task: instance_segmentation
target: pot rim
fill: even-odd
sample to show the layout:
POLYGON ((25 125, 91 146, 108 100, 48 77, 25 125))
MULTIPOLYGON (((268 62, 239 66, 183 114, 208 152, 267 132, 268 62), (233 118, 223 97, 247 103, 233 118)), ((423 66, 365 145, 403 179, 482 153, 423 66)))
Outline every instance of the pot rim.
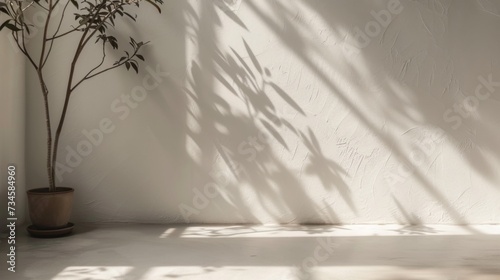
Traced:
POLYGON ((32 195, 52 195, 69 193, 73 193, 74 191, 74 189, 73 188, 65 187, 56 187, 56 191, 52 192, 48 192, 49 188, 45 187, 46 188, 41 188, 31 189, 27 191, 27 194, 32 195))

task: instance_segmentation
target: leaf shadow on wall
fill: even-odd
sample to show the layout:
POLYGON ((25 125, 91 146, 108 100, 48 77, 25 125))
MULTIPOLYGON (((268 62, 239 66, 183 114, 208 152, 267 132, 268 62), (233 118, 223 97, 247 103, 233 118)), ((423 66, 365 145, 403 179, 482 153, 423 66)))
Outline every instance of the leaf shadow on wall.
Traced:
MULTIPOLYGON (((452 143, 459 143, 454 146, 468 164, 471 170, 480 174, 487 180, 494 181, 495 175, 485 154, 492 156, 498 161, 500 157, 500 150, 497 146, 499 135, 497 130, 492 129, 492 120, 500 118, 498 110, 493 110, 485 104, 483 120, 466 119, 460 129, 455 130, 450 128, 443 118, 443 114, 458 102, 456 95, 447 84, 451 82, 456 83, 460 72, 453 68, 453 59, 457 60, 457 55, 450 51, 443 50, 441 46, 434 44, 419 46, 419 28, 426 23, 404 14, 400 17, 393 15, 393 20, 406 20, 403 31, 392 29, 390 25, 377 36, 371 39, 367 47, 357 49, 357 54, 346 55, 344 61, 336 61, 326 55, 326 51, 319 38, 306 38, 296 28, 297 11, 279 1, 273 1, 273 11, 264 11, 249 0, 248 5, 288 48, 296 56, 327 86, 331 93, 343 103, 363 126, 389 151, 388 160, 392 157, 412 171, 411 176, 426 193, 438 202, 440 206, 454 223, 467 224, 464 214, 454 209, 448 194, 443 192, 426 172, 436 161, 418 165, 411 157, 410 151, 404 149, 399 143, 404 139, 403 135, 391 135, 386 132, 385 126, 396 127, 404 131, 420 128, 424 131, 427 127, 440 131, 440 137, 452 143), (316 57, 323 57, 335 72, 350 84, 356 85, 350 91, 345 90, 338 81, 314 62, 316 57), (415 37, 411 43, 419 48, 397 52, 402 46, 397 44, 404 34, 415 37), (434 66, 434 74, 430 74, 429 81, 418 75, 418 68, 426 63, 434 66), (416 73, 411 77, 405 65, 411 64, 413 58, 417 68, 416 73), (353 64, 348 61, 355 56, 361 57, 363 64, 353 64), (463 152, 471 147, 470 137, 478 143, 471 144, 481 148, 468 152, 463 152), (433 81, 434 75, 442 75, 442 81, 433 81), (342 71, 335 71, 335 64, 342 64, 342 71), (384 116, 382 121, 376 122, 374 117, 384 116), (422 92, 423 85, 427 85, 429 92, 422 92), (474 138, 477 134, 481 134, 481 138, 474 138), (422 57, 422 51, 428 55, 422 57), (377 82, 371 84, 367 80, 377 82)), ((352 31, 352 26, 367 24, 371 19, 369 12, 376 12, 388 8, 376 2, 330 1, 301 1, 302 5, 314 11, 335 35, 345 39, 347 30, 352 31), (364 21, 356 20, 355 15, 361 15, 364 21)), ((434 5, 402 1, 403 5, 412 5, 428 13, 442 13, 437 17, 446 23, 448 9, 453 3, 442 1, 434 5)), ((499 41, 486 36, 482 38, 489 40, 491 47, 487 50, 494 53, 493 49, 498 49, 499 41)), ((476 54, 481 53, 478 46, 486 43, 479 41, 470 48, 477 47, 476 54)), ((490 97, 494 104, 498 104, 496 94, 490 97)), ((312 37, 318 34, 313 30, 308 30, 312 37)), ((480 67, 475 67, 478 73, 482 73, 480 67)), ((393 211, 400 211, 394 204, 393 211)), ((472 188, 464 184, 461 188, 472 188)), ((300 26, 307 30, 309 25, 300 26)), ((442 151, 438 151, 437 158, 442 151)))
MULTIPOLYGON (((271 71, 258 58, 252 50, 249 43, 242 39, 241 44, 243 51, 238 51, 234 48, 224 48, 218 45, 216 31, 221 21, 220 16, 227 16, 242 28, 247 28, 237 15, 227 10, 222 11, 211 3, 203 1, 200 15, 188 11, 191 23, 187 37, 198 46, 198 57, 190 62, 186 87, 177 82, 172 93, 152 96, 158 111, 163 111, 166 119, 182 120, 175 132, 185 132, 185 154, 179 154, 184 170, 168 171, 173 176, 189 176, 185 179, 173 178, 174 182, 184 182, 183 186, 167 186, 172 195, 178 198, 172 200, 178 211, 188 211, 188 215, 179 215, 177 222, 201 222, 206 221, 222 223, 342 223, 331 204, 339 199, 344 201, 353 212, 357 211, 345 179, 346 173, 340 165, 324 154, 313 130, 299 128, 276 108, 276 100, 286 104, 296 114, 307 117, 301 106, 290 97, 273 79, 271 71), (287 166, 286 153, 294 156, 293 152, 301 144, 305 149, 302 169, 292 170, 287 166), (319 183, 316 191, 323 195, 322 200, 312 196, 310 186, 303 185, 300 179, 302 173, 317 177, 319 183), (194 201, 197 192, 205 192, 218 192, 205 204, 204 200, 194 201), (178 96, 182 94, 187 97, 180 102, 178 96), (176 116, 185 113, 186 117, 176 116)), ((170 150, 171 134, 150 125, 152 131, 166 150, 170 150)))
MULTIPOLYGON (((353 198, 351 176, 339 159, 325 152, 315 127, 300 126, 295 117, 309 118, 307 111, 274 80, 275 74, 252 48, 252 43, 242 39, 238 46, 221 46, 218 30, 222 27, 223 17, 227 17, 244 30, 251 28, 233 12, 209 2, 200 3, 199 13, 188 2, 179 1, 174 8, 181 10, 179 22, 183 27, 169 47, 170 53, 158 57, 158 61, 173 59, 172 63, 165 61, 175 72, 166 85, 162 85, 159 94, 150 95, 152 109, 143 113, 144 120, 154 120, 154 124, 144 123, 163 150, 147 156, 167 159, 158 161, 166 164, 153 167, 139 179, 129 178, 129 185, 143 185, 142 193, 158 193, 154 198, 144 195, 144 200, 150 199, 151 212, 164 203, 165 210, 158 221, 187 222, 180 213, 180 206, 187 205, 192 211, 189 222, 252 223, 269 222, 292 223, 342 223, 335 210, 341 203, 355 215, 359 212, 357 201, 353 198), (216 194, 213 198, 198 200, 198 208, 193 200, 208 187, 216 194), (196 47, 197 58, 191 60, 187 53, 185 40, 196 47), (302 167, 291 169, 288 165, 291 160, 302 161, 302 167), (304 185, 304 176, 315 177, 317 183, 304 185), (291 117, 283 114, 283 104, 290 108, 291 117)), ((392 158, 413 171, 411 177, 426 194, 433 198, 454 223, 467 224, 464 215, 455 209, 446 192, 442 191, 421 166, 417 166, 411 158, 407 148, 401 145, 404 133, 397 135, 387 133, 386 127, 396 127, 395 132, 430 127, 443 130, 442 136, 460 143, 464 135, 475 135, 472 127, 483 134, 481 148, 498 159, 500 153, 493 142, 497 135, 483 123, 471 120, 458 130, 450 130, 442 117, 443 112, 452 107, 456 101, 447 94, 441 97, 444 88, 439 84, 430 87, 428 92, 422 93, 420 84, 403 71, 406 61, 421 50, 417 49, 387 65, 386 61, 397 49, 385 46, 399 37, 390 27, 353 57, 362 60, 362 64, 349 63, 349 54, 344 57, 347 62, 333 59, 316 31, 307 25, 299 26, 293 4, 285 5, 280 1, 269 2, 270 9, 265 10, 250 0, 244 4, 257 16, 289 52, 304 65, 349 112, 387 151, 387 162, 392 158), (328 67, 319 67, 318 56, 328 67), (341 84, 354 85, 348 91, 341 84)), ((376 11, 385 8, 376 3, 354 4, 350 1, 315 1, 298 2, 320 16, 330 29, 341 34, 350 27, 366 23, 352 16, 371 10, 376 11)), ((470 152, 463 155, 471 168, 491 181, 493 174, 484 153, 470 152)), ((396 220, 411 224, 416 220, 405 220, 405 213, 387 195, 388 211, 396 213, 396 220)), ((444 54, 436 51, 428 60, 440 61, 436 65, 443 73, 447 73, 447 64, 441 60, 444 54)), ((485 118, 498 119, 498 113, 487 109, 485 118)), ((390 194, 394 189, 377 187, 374 191, 390 194)), ((411 216, 420 217, 415 209, 406 209, 411 216)), ((440 155, 438 151, 429 164, 434 165, 440 155)), ((447 82, 454 79, 452 73, 442 81, 447 82)), ((428 46, 428 50, 434 50, 435 46, 428 46)), ((360 183, 362 189, 368 185, 360 183)))

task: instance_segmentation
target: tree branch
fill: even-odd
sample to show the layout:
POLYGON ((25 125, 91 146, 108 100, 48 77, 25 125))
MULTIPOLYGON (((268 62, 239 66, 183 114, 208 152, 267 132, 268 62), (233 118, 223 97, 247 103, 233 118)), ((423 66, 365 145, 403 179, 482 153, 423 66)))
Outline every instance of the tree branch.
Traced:
MULTIPOLYGON (((88 25, 81 39, 79 46, 80 46, 75 57, 77 61, 81 52, 89 41, 95 34, 99 29, 99 28, 103 26, 105 22, 119 10, 119 8, 125 5, 125 3, 120 3, 115 5, 114 9, 109 12, 100 22, 99 26, 92 28, 94 29, 90 35, 87 38, 86 35, 90 29, 92 23, 96 18, 99 14, 101 8, 95 12, 95 16, 88 25), (82 42, 83 39, 83 44, 82 42)), ((125 62, 115 65, 97 73, 91 75, 91 73, 101 66, 104 61, 104 57, 102 63, 98 66, 85 75, 79 82, 72 87, 72 82, 69 86, 70 93, 86 80, 123 65, 125 62)), ((137 49, 132 57, 127 58, 126 62, 137 54, 137 49)))
POLYGON ((98 72, 94 73, 92 73, 100 67, 101 67, 104 62, 105 56, 105 54, 102 61, 97 67, 96 67, 87 73, 72 89, 72 91, 85 81, 102 74, 109 71, 117 68, 129 62, 135 58, 139 50, 140 49, 136 49, 132 55, 123 61, 113 65, 98 72))
MULTIPOLYGON (((70 30, 59 35, 56 34, 60 31, 60 28, 62 24, 65 13, 65 12, 70 1, 68 0, 64 8, 62 17, 59 23, 57 30, 52 37, 51 37, 46 40, 51 41, 64 36, 76 31, 81 31, 83 30, 78 29, 84 25, 86 24, 84 23, 79 24, 77 27, 76 27, 71 30, 70 30)), ((97 6, 93 8, 96 9, 100 6, 97 6)))
POLYGON ((50 23, 50 21, 54 6, 53 5, 53 0, 48 0, 49 2, 49 9, 47 17, 45 24, 43 33, 42 48, 40 56, 39 68, 38 72, 39 70, 41 72, 43 68, 45 59, 45 54, 47 43, 47 38, 48 30, 50 23))
MULTIPOLYGON (((68 1, 65 5, 57 28, 55 32, 56 35, 58 33, 60 29, 64 18, 66 13, 66 10, 70 2, 69 0, 68 1)), ((54 41, 52 40, 51 39, 49 49, 45 58, 45 59, 42 64, 42 68, 45 65, 49 57, 53 47, 54 41)), ((54 7, 58 4, 59 0, 54 5, 54 7)))
POLYGON ((79 81, 76 85, 72 87, 71 91, 74 91, 84 80, 88 79, 88 76, 92 74, 92 72, 96 70, 104 64, 106 56, 105 45, 105 41, 103 41, 102 56, 103 56, 101 62, 95 67, 88 72, 84 77, 84 78, 79 81))
MULTIPOLYGON (((24 32, 22 32, 23 39, 22 44, 19 41, 19 37, 17 32, 13 31, 12 30, 12 35, 18 47, 21 51, 28 59, 32 65, 35 69, 36 70, 38 70, 38 67, 34 61, 26 48, 24 41, 24 32)), ((15 25, 17 26, 17 22, 15 25)))
MULTIPOLYGON (((61 114, 55 136, 54 148, 52 152, 51 162, 51 177, 55 179, 55 168, 58 150, 58 146, 61 132, 64 124, 68 106, 72 90, 71 91, 74 76, 75 68, 80 55, 84 47, 83 42, 85 41, 85 37, 88 33, 91 27, 90 23, 86 28, 78 44, 78 46, 71 65, 66 92, 63 108, 61 114)), ((98 16, 99 12, 105 5, 105 1, 103 1, 94 15, 93 20, 98 16)))

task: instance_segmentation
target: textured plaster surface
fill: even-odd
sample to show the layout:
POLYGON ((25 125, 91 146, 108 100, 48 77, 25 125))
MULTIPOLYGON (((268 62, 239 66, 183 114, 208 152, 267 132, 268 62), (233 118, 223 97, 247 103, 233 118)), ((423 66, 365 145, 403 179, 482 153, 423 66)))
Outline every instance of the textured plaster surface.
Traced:
MULTIPOLYGON (((75 221, 89 221, 236 223, 352 223, 459 224, 500 222, 500 132, 498 125, 500 118, 500 33, 500 2, 483 0, 389 1, 287 1, 283 0, 211 1, 174 1, 167 1, 160 16, 147 7, 140 13, 138 26, 124 24, 113 33, 126 45, 128 31, 151 43, 143 54, 148 58, 138 75, 119 70, 85 84, 74 93, 61 143, 61 185, 74 187, 76 191, 75 221), (100 127, 104 119, 109 132, 89 147, 88 135, 100 127), (85 156, 75 156, 79 148, 85 156)), ((37 84, 33 72, 28 72, 28 184, 37 188, 45 181, 43 116, 37 84)), ((52 84, 66 81, 68 61, 63 56, 72 53, 75 37, 69 37, 67 43, 57 46, 58 59, 48 67, 52 84)), ((60 112, 62 87, 54 86, 53 122, 60 112)), ((83 73, 94 65, 89 52, 79 71, 83 73)))

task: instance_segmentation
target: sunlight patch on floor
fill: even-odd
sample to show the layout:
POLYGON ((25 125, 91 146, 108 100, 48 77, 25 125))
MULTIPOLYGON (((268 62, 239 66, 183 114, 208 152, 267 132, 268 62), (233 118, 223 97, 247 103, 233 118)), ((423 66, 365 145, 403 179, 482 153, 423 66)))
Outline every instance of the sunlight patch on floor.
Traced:
POLYGON ((124 279, 122 278, 134 269, 130 266, 72 266, 66 268, 53 278, 53 280, 113 280, 124 279))
POLYGON ((431 269, 427 268, 403 268, 395 266, 351 266, 317 267, 308 269, 295 267, 255 267, 243 266, 215 267, 183 266, 171 266, 153 267, 149 269, 141 276, 130 274, 134 269, 133 267, 105 266, 90 267, 86 266, 73 266, 65 269, 51 280, 124 280, 128 279, 149 280, 164 280, 173 279, 196 280, 241 280, 314 280, 342 280, 346 279, 369 280, 466 280, 499 280, 500 276, 478 271, 472 269, 442 268, 431 269))
POLYGON ((417 235, 428 236, 441 236, 445 235, 456 236, 460 236, 476 234, 487 235, 500 235, 500 227, 493 225, 457 226, 438 225, 422 226, 382 225, 359 225, 337 226, 259 226, 242 225, 238 226, 197 226, 169 228, 158 237, 163 238, 170 238, 174 237, 181 238, 243 238, 248 237, 257 238, 262 237, 266 238, 273 237, 321 237, 325 236, 344 237, 367 236, 413 236, 417 235))

